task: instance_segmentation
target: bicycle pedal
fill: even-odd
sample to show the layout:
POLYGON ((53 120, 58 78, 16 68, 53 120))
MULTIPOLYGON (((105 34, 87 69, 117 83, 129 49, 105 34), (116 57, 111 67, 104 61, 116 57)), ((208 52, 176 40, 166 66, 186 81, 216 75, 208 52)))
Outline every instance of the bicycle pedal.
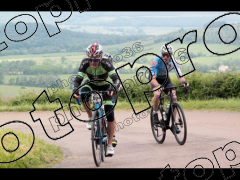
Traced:
POLYGON ((159 126, 162 128, 165 128, 166 126, 164 121, 160 121, 160 122, 159 126))

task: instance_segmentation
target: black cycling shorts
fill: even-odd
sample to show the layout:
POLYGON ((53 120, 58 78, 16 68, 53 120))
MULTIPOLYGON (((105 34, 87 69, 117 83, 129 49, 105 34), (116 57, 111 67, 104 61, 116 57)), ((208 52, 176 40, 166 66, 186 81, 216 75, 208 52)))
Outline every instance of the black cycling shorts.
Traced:
MULTIPOLYGON (((156 76, 156 78, 157 82, 161 85, 165 82, 166 76, 156 76)), ((163 87, 166 88, 174 86, 173 85, 169 76, 166 83, 163 87)), ((164 90, 166 89, 163 90, 166 94, 171 90, 169 89, 164 90)), ((154 85, 150 82, 151 91, 155 86, 152 86, 154 85)), ((174 88, 173 88, 174 90, 176 89, 174 88)))

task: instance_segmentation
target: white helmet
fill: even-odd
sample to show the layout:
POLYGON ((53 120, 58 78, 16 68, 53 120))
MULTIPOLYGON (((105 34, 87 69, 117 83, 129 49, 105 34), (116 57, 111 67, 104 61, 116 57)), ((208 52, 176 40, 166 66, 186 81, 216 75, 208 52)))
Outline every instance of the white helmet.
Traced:
POLYGON ((169 50, 170 55, 171 54, 173 54, 173 47, 171 45, 167 45, 167 49, 166 50, 166 46, 164 44, 161 48, 161 53, 168 53, 169 50), (168 51, 167 50, 168 49, 168 51))
POLYGON ((95 43, 88 46, 86 52, 87 55, 90 56, 101 56, 103 53, 103 49, 101 45, 96 42, 95 43))

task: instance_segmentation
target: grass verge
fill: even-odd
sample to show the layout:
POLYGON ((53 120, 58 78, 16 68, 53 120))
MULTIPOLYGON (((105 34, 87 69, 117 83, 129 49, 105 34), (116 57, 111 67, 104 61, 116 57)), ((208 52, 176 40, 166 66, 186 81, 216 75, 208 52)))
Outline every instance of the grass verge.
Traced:
MULTIPOLYGON (((0 163, 0 168, 45 168, 50 167, 58 163, 62 160, 63 156, 63 151, 59 148, 54 145, 52 145, 47 143, 43 140, 36 137, 35 138, 34 144, 31 150, 23 157, 16 161, 9 163, 0 163)), ((3 143, 5 148, 10 151, 12 151, 15 149, 17 150, 13 152, 8 152, 4 150, 2 146, 0 146, 0 161, 3 162, 9 162, 14 160, 17 159, 25 154, 30 148, 32 144, 33 140, 33 138, 31 134, 26 134, 22 132, 17 131, 10 129, 1 128, 0 131, 0 137, 9 132, 11 132, 18 136, 19 142, 19 147, 17 148, 18 144, 17 140, 15 136, 11 134, 6 135, 3 139, 3 143)))
MULTIPOLYGON (((227 111, 231 111, 240 112, 240 98, 222 99, 218 98, 220 99, 204 100, 197 100, 179 101, 179 103, 183 108, 185 110, 206 110, 227 111)), ((0 105, 0 112, 9 111, 32 111, 34 107, 30 104, 25 103, 17 106, 10 106, 6 104, 4 104, 0 105)), ((55 103, 50 103, 52 104, 35 104, 36 109, 39 111, 50 111, 58 109, 60 107, 59 104, 55 103)), ((123 101, 118 101, 115 110, 132 110, 131 106, 127 100, 123 101)), ((135 102, 134 101, 133 106, 136 110, 142 110, 146 108, 148 108, 148 106, 147 102, 135 102)), ((75 104, 74 104, 71 106, 79 106, 75 104)), ((63 104, 63 106, 67 105, 68 107, 68 104, 63 104)), ((150 102, 150 105, 152 105, 152 102, 150 102)), ((83 107, 80 108, 83 109, 83 107)))
MULTIPOLYGON (((234 98, 230 99, 221 99, 203 100, 195 100, 181 101, 177 102, 182 106, 183 110, 198 110, 225 111, 231 111, 240 112, 240 99, 238 98, 232 99, 234 98)), ((123 110, 130 110, 132 109, 128 101, 121 101, 123 102, 118 102, 117 106, 116 104, 116 109, 123 110)), ((142 110, 145 108, 147 108, 147 103, 140 102, 138 103, 133 103, 134 108, 137 110, 142 110)), ((150 102, 151 107, 152 106, 152 102, 150 102)))

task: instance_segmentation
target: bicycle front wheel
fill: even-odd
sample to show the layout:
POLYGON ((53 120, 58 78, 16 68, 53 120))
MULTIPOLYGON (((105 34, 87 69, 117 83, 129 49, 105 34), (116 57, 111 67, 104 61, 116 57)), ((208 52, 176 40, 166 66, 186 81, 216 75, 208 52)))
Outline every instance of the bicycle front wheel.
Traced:
MULTIPOLYGON (((102 156, 101 158, 103 146, 101 140, 102 142, 101 133, 102 133, 101 130, 101 122, 98 120, 96 120, 92 122, 91 134, 92 146, 93 157, 95 162, 96 166, 99 167, 101 162, 102 156), (95 124, 96 121, 96 126, 95 124)), ((97 111, 94 111, 93 115, 93 119, 98 119, 97 115, 97 111)))
MULTIPOLYGON (((155 139, 159 144, 162 144, 164 142, 166 134, 166 129, 161 127, 159 124, 156 124, 156 126, 153 122, 153 106, 151 109, 150 120, 152 132, 155 139)), ((159 108, 160 115, 161 117, 161 113, 159 108)))
POLYGON ((173 103, 173 111, 176 116, 175 116, 174 121, 172 116, 172 127, 173 133, 175 137, 177 142, 181 145, 184 145, 186 141, 187 135, 187 128, 185 116, 183 110, 179 104, 177 103, 173 103))
POLYGON ((104 155, 106 157, 108 157, 106 153, 107 151, 108 137, 107 126, 106 121, 106 117, 103 117, 102 120, 102 124, 103 128, 102 133, 103 131, 103 138, 107 138, 104 143, 103 146, 103 150, 102 157, 103 155, 102 159, 104 159, 104 155))

